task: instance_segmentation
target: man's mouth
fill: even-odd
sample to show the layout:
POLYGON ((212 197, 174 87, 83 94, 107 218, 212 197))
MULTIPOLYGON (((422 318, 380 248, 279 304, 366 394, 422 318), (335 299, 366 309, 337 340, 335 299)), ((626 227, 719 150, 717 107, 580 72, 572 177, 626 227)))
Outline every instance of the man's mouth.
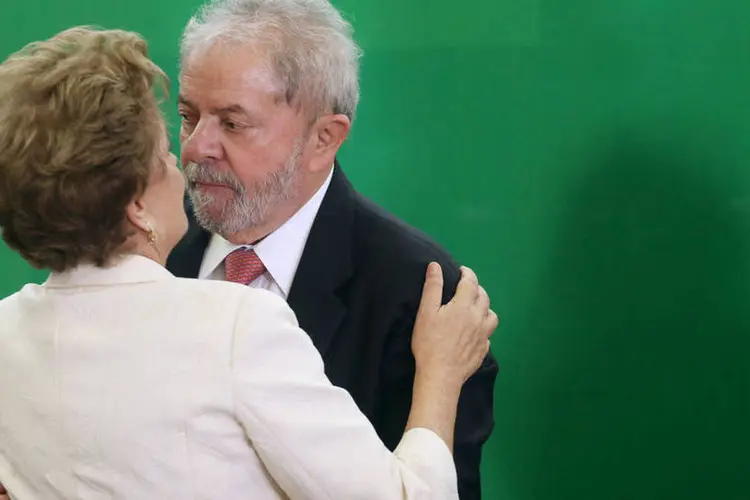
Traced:
POLYGON ((226 189, 235 190, 231 186, 224 184, 208 182, 198 181, 190 181, 191 186, 200 188, 204 189, 208 188, 209 189, 222 188, 226 189))

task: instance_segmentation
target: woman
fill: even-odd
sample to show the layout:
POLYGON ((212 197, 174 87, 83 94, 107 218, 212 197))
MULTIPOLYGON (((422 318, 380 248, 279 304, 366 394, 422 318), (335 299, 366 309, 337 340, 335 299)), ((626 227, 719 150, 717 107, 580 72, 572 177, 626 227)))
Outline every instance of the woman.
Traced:
POLYGON ((270 293, 224 282, 177 279, 163 267, 169 252, 185 233, 188 222, 182 208, 184 180, 169 149, 156 94, 166 77, 146 56, 146 43, 132 33, 78 28, 30 46, 0 65, 0 223, 6 243, 32 265, 52 271, 44 285, 28 285, 0 303, 0 481, 14 499, 93 498, 165 499, 169 498, 432 499, 457 498, 455 472, 450 451, 459 389, 484 359, 497 319, 471 270, 465 269, 455 299, 441 307, 442 279, 439 268, 431 264, 413 337, 417 373, 408 428, 394 453, 388 451, 348 394, 327 381, 320 356, 284 301, 270 293))

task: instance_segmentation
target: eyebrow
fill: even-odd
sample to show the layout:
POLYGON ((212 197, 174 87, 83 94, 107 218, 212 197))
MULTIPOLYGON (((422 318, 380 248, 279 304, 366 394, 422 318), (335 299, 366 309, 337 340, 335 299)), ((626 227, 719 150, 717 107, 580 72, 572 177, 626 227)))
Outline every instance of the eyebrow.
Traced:
POLYGON ((212 109, 212 112, 216 114, 242 114, 246 116, 249 114, 241 105, 237 104, 232 105, 223 107, 215 109, 212 109))
MULTIPOLYGON (((234 104, 218 108, 214 108, 209 111, 213 114, 241 114, 247 116, 251 116, 245 108, 238 104, 234 104)), ((191 108, 197 107, 190 101, 182 95, 178 95, 178 103, 187 106, 191 108)))
POLYGON ((193 103, 188 100, 184 95, 180 94, 178 94, 178 103, 181 104, 191 107, 195 107, 193 103))

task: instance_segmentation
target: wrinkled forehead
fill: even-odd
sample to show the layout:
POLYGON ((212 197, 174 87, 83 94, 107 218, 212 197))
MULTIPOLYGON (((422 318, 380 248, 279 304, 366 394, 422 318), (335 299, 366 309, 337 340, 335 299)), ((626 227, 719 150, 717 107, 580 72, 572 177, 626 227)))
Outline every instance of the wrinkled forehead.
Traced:
POLYGON ((180 95, 195 104, 210 106, 224 105, 228 102, 262 101, 267 100, 275 101, 284 96, 285 88, 275 72, 267 52, 249 45, 231 44, 223 42, 217 42, 207 49, 195 54, 183 61, 182 69, 179 76, 180 95))

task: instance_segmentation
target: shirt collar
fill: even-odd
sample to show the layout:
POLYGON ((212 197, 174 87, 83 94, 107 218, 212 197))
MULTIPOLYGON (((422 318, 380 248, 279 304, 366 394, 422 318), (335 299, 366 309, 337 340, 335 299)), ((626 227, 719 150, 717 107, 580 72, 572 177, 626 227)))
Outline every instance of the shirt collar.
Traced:
POLYGON ((212 234, 210 241, 205 253, 198 277, 202 279, 208 278, 216 269, 222 265, 226 257, 233 251, 239 248, 253 248, 269 273, 287 298, 311 228, 332 178, 333 170, 332 167, 327 179, 314 195, 289 219, 285 223, 254 246, 250 245, 237 245, 233 244, 217 234, 212 234))
POLYGON ((164 266, 144 256, 132 254, 121 257, 109 267, 98 267, 92 264, 82 264, 72 269, 62 273, 51 273, 43 285, 50 288, 58 288, 88 286, 98 286, 120 284, 131 284, 158 281, 174 277, 164 266))

